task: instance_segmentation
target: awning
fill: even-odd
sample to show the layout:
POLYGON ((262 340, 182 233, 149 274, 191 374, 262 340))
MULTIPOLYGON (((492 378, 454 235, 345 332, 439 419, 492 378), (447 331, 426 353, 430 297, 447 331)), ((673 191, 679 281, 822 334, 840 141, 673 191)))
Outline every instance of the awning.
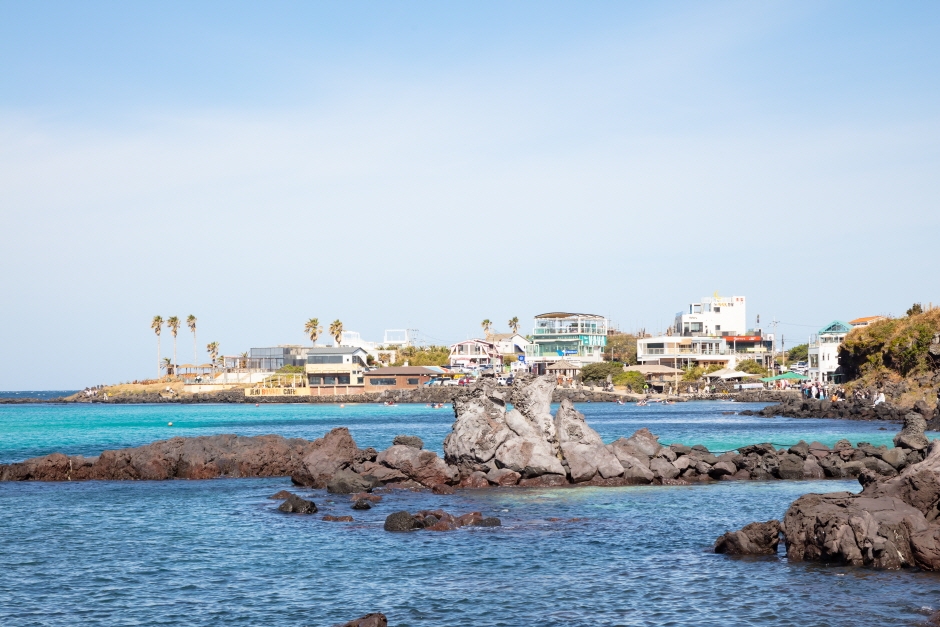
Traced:
POLYGON ((766 382, 771 382, 781 380, 805 380, 809 378, 809 377, 795 373, 797 372, 788 371, 788 372, 778 375, 770 377, 762 378, 761 377, 761 381, 766 382))

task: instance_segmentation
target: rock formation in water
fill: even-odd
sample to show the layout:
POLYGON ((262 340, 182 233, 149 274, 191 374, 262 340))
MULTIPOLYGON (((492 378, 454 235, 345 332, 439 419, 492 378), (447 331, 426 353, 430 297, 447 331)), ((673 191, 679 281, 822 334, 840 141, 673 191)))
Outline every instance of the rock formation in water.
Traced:
POLYGON ((502 525, 498 517, 485 517, 479 512, 472 512, 459 516, 454 516, 442 510, 420 510, 413 515, 406 511, 399 511, 388 515, 384 524, 384 530, 394 532, 405 532, 424 529, 430 531, 450 531, 462 527, 497 527, 502 525))
POLYGON ((730 531, 719 537, 714 546, 715 553, 738 555, 776 555, 780 538, 781 526, 779 520, 771 520, 763 523, 757 522, 749 524, 737 531, 730 531))
POLYGON ((387 619, 385 615, 381 613, 372 613, 342 624, 334 625, 334 627, 388 627, 387 619))
MULTIPOLYGON (((864 487, 860 494, 845 492, 804 495, 792 503, 786 513, 782 525, 788 558, 792 561, 815 561, 890 569, 913 566, 929 570, 940 570, 940 441, 928 444, 923 434, 924 419, 918 416, 906 418, 904 430, 894 439, 898 447, 907 454, 919 455, 923 447, 927 447, 926 459, 907 465, 896 477, 880 477, 867 468, 860 473, 859 480, 864 487)), ((730 547, 736 540, 726 534, 718 542, 730 547)), ((749 525, 734 535, 748 530, 749 525)))

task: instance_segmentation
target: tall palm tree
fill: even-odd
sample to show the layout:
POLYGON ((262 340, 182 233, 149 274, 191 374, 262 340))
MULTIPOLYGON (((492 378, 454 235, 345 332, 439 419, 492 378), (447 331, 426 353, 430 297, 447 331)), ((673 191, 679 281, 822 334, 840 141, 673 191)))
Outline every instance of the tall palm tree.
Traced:
POLYGON ((508 325, 511 329, 514 334, 518 332, 519 325, 519 321, 518 317, 513 317, 508 321, 508 325))
POLYGON ((154 331, 157 337, 158 343, 157 349, 158 365, 158 380, 160 377, 161 366, 160 353, 160 339, 162 328, 164 322, 162 317, 158 315, 153 317, 151 327, 154 331))
POLYGON ((311 318, 305 323, 304 330, 309 337, 312 343, 315 344, 319 336, 322 332, 322 327, 320 326, 318 318, 311 318))
POLYGON ((242 352, 240 356, 239 366, 245 369, 246 373, 248 370, 249 356, 249 352, 242 352))
POLYGON ((170 358, 164 358, 162 362, 162 369, 166 370, 167 374, 169 376, 172 366, 170 358))
POLYGON ((197 349, 196 331, 197 319, 194 315, 190 314, 186 320, 187 325, 189 329, 193 334, 194 346, 194 359, 193 363, 195 364, 198 362, 197 349))
POLYGON ((340 345, 342 339, 343 327, 343 323, 338 319, 330 324, 329 331, 330 335, 332 336, 335 342, 336 346, 340 345))
POLYGON ((485 335, 489 335, 490 331, 492 327, 492 322, 488 319, 484 319, 481 323, 481 327, 482 327, 485 335))
POLYGON ((212 342, 207 345, 206 349, 210 356, 211 361, 209 362, 215 365, 219 350, 219 342, 212 342))
POLYGON ((177 338, 180 325, 180 319, 176 316, 172 316, 167 319, 166 324, 169 329, 170 329, 173 336, 174 348, 173 356, 174 374, 175 374, 177 362, 177 338))

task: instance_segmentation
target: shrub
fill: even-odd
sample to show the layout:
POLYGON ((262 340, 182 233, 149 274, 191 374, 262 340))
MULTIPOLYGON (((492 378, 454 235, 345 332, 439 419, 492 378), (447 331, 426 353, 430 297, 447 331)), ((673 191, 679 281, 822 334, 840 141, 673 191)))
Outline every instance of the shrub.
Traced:
POLYGON ((682 381, 690 382, 699 380, 705 373, 704 368, 696 366, 697 367, 690 367, 686 369, 682 377, 682 381))
POLYGON ((583 367, 581 371, 581 379, 585 382, 606 382, 608 375, 614 377, 623 372, 623 364, 619 362, 601 362, 589 364, 583 367))
POLYGON ((763 376, 767 376, 769 371, 756 361, 752 359, 750 360, 746 360, 739 362, 736 366, 736 371, 763 376))
POLYGON ((801 344, 793 347, 787 352, 787 361, 791 362, 806 361, 808 360, 808 344, 801 344))
POLYGON ((635 393, 642 392, 646 383, 644 376, 640 372, 634 371, 630 371, 626 372, 621 372, 613 377, 613 384, 621 386, 625 386, 635 393))

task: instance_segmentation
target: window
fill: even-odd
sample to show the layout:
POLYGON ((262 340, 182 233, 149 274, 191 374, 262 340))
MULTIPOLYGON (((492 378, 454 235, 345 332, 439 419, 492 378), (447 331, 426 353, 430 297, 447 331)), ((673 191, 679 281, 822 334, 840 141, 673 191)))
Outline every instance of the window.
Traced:
POLYGON ((341 375, 337 378, 339 379, 339 384, 346 385, 350 384, 350 376, 348 375, 341 375))
POLYGON ((720 307, 716 306, 713 309, 714 312, 716 313, 720 313, 721 309, 720 307))
POLYGON ((721 326, 719 325, 715 325, 715 330, 716 332, 720 332, 721 330, 721 326))
POLYGON ((377 386, 393 386, 397 383, 395 378, 370 378, 370 385, 377 386))
POLYGON ((702 322, 693 322, 691 323, 690 324, 690 328, 691 332, 702 332, 703 324, 702 322))
POLYGON ((359 376, 357 379, 357 384, 362 385, 364 382, 364 378, 363 376, 359 376))
POLYGON ((307 358, 307 364, 330 364, 343 363, 343 355, 309 355, 307 358))
POLYGON ((419 379, 417 378, 408 378, 407 380, 407 384, 410 385, 418 385, 419 383, 419 379))
POLYGON ((308 376, 309 385, 321 385, 322 383, 322 377, 318 376, 310 376, 309 378, 308 376))
POLYGON ((330 376, 328 375, 323 377, 323 381, 325 385, 336 385, 337 383, 337 376, 330 376))

